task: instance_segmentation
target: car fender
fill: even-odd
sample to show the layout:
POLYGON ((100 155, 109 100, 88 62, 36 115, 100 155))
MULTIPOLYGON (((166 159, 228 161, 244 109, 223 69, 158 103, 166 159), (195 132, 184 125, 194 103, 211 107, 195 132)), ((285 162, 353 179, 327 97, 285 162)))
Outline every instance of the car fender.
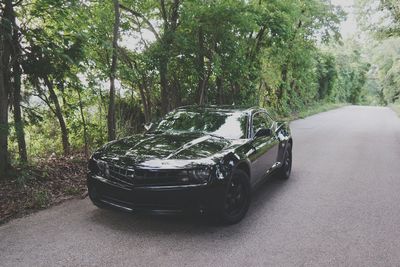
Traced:
POLYGON ((237 153, 233 152, 230 152, 221 159, 216 165, 217 179, 226 181, 227 180, 231 177, 233 171, 238 168, 241 168, 241 166, 246 166, 247 170, 244 170, 248 173, 249 177, 251 177, 251 173, 250 162, 247 158, 240 157, 237 153))

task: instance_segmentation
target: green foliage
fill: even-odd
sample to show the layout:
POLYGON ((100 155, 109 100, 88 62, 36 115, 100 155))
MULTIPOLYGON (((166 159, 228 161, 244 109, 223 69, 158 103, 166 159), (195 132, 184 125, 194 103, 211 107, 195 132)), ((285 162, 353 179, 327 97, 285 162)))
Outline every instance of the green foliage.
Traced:
POLYGON ((394 103, 389 106, 396 112, 399 117, 400 117, 400 101, 395 103, 394 103))
POLYGON ((392 37, 400 37, 400 2, 397 0, 356 0, 355 2, 358 10, 359 18, 358 18, 363 29, 364 30, 371 33, 379 39, 384 39, 392 37))
POLYGON ((75 187, 71 186, 70 186, 65 189, 65 193, 68 195, 73 195, 71 196, 78 195, 80 194, 80 188, 75 187))
POLYGON ((305 110, 293 115, 292 119, 304 118, 309 116, 334 109, 341 108, 339 107, 343 107, 347 104, 341 103, 334 103, 328 102, 322 101, 324 102, 317 102, 305 110))
POLYGON ((43 208, 47 207, 50 202, 51 198, 50 194, 45 190, 41 190, 33 192, 32 206, 35 208, 43 208))
POLYGON ((332 95, 334 88, 335 81, 338 75, 336 66, 336 62, 335 57, 331 54, 321 53, 317 59, 317 63, 318 89, 318 95, 319 99, 323 100, 327 98, 332 95))
POLYGON ((376 66, 376 70, 374 74, 376 80, 379 82, 378 85, 381 90, 383 100, 387 103, 393 103, 400 100, 400 75, 399 77, 400 69, 400 38, 391 38, 378 43, 374 48, 374 55, 371 60, 374 64, 376 66))
MULTIPOLYGON (((216 1, 190 0, 183 1, 123 0, 121 4, 121 18, 118 54, 116 108, 117 136, 121 137, 142 131, 143 124, 159 117, 165 112, 163 105, 169 110, 181 105, 196 104, 215 104, 262 105, 282 116, 301 111, 321 102, 349 101, 356 103, 363 98, 362 88, 368 66, 364 64, 359 53, 342 54, 337 51, 322 51, 321 47, 327 43, 335 43, 340 40, 339 25, 344 16, 343 11, 326 0, 272 1, 255 1, 222 0, 216 1)), ((35 0, 26 5, 17 5, 16 9, 21 31, 23 78, 25 129, 27 133, 28 152, 31 158, 60 153, 64 144, 59 136, 63 135, 68 139, 73 150, 80 150, 84 147, 95 148, 105 143, 107 131, 108 86, 113 48, 112 39, 114 16, 112 2, 49 0, 35 0), (60 129, 63 121, 66 129, 60 129)), ((15 133, 11 132, 10 139, 12 156, 16 155, 15 133)))
POLYGON ((18 187, 20 188, 24 186, 32 179, 31 172, 27 169, 22 169, 20 173, 17 175, 15 180, 18 187))
POLYGON ((334 82, 330 84, 329 96, 328 99, 335 102, 358 104, 367 102, 366 96, 367 96, 366 88, 367 76, 369 73, 371 65, 363 55, 363 49, 358 42, 351 39, 348 39, 345 45, 337 45, 329 48, 328 50, 335 56, 336 74, 332 71, 330 74, 337 77, 334 82))
POLYGON ((374 96, 375 103, 382 104, 389 104, 397 101, 400 97, 400 80, 399 78, 400 66, 400 4, 398 0, 358 0, 356 6, 360 15, 358 19, 363 28, 369 35, 367 41, 363 46, 367 59, 372 65, 371 71, 368 73, 366 86, 369 93, 374 96))

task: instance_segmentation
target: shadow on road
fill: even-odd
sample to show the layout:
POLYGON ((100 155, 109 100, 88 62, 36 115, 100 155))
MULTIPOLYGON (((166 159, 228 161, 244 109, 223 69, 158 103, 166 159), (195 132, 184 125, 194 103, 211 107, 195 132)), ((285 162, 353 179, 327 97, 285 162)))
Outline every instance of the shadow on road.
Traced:
MULTIPOLYGON (((156 234, 166 235, 177 234, 184 234, 188 233, 192 234, 219 233, 224 233, 228 234, 233 233, 237 234, 252 226, 255 221, 255 217, 263 216, 262 213, 269 210, 269 205, 275 205, 269 201, 274 195, 279 193, 282 188, 290 184, 291 180, 284 181, 271 177, 253 192, 252 201, 249 211, 246 217, 238 224, 226 227, 217 224, 214 219, 206 216, 185 214, 179 215, 152 215, 139 213, 134 214, 105 209, 95 209, 88 217, 92 223, 101 225, 107 228, 125 232, 132 235, 138 232, 142 233, 146 232, 156 234)), ((265 223, 268 223, 266 219, 265 223)), ((268 218, 267 214, 265 217, 268 218)))
POLYGON ((292 182, 294 181, 291 177, 289 180, 284 180, 280 179, 274 175, 274 176, 268 179, 253 192, 252 201, 252 203, 249 211, 249 215, 253 213, 254 212, 258 212, 258 209, 262 208, 268 205, 268 202, 277 194, 292 182))

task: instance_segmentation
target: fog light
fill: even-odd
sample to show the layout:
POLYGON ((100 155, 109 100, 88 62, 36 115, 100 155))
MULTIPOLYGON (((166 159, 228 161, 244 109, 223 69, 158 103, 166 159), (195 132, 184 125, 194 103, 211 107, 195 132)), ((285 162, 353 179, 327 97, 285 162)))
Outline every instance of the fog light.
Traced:
POLYGON ((203 183, 207 181, 209 181, 208 180, 210 176, 210 170, 208 169, 195 169, 197 170, 193 170, 189 171, 189 174, 191 178, 199 182, 203 183))
POLYGON ((188 177, 183 177, 181 180, 181 181, 186 183, 187 181, 188 183, 189 179, 188 177))

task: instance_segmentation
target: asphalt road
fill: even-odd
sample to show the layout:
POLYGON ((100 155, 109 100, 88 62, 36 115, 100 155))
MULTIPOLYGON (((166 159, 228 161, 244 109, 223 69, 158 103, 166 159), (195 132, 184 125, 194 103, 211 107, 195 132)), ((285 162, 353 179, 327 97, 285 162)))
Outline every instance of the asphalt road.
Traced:
POLYGON ((400 266, 400 120, 389 108, 369 107, 345 107, 293 122, 291 126, 294 138, 294 165, 291 179, 285 182, 270 180, 256 192, 247 217, 239 224, 228 227, 218 227, 200 219, 135 215, 97 209, 87 200, 74 200, 24 218, 12 221, 0 227, 0 266, 105 266, 309 266, 400 266))

